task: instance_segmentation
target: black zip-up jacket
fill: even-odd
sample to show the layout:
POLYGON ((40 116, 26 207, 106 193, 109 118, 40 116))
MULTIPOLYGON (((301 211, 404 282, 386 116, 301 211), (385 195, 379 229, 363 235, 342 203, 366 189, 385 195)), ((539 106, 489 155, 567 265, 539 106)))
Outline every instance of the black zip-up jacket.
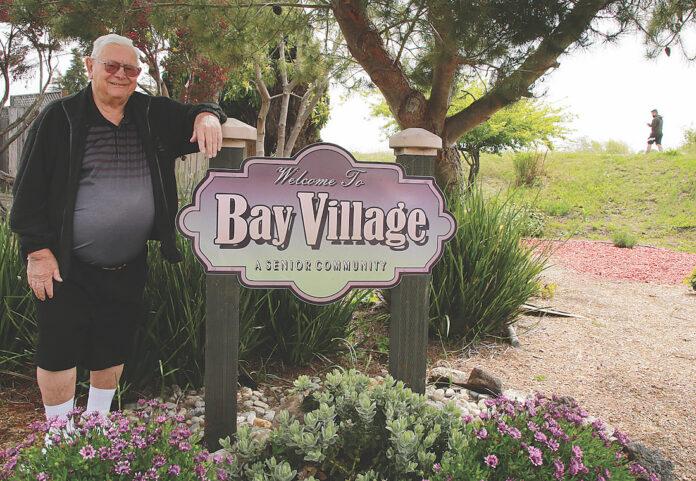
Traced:
MULTIPOLYGON (((57 259, 62 276, 67 276, 70 266, 72 243, 74 210, 87 131, 88 110, 92 94, 90 85, 76 94, 54 101, 41 111, 30 128, 23 149, 13 191, 14 198, 10 216, 10 227, 18 235, 21 251, 24 258, 30 253, 48 247, 57 259)), ((190 143, 195 117, 202 112, 213 112, 223 124, 227 118, 218 105, 210 103, 188 105, 163 97, 155 97, 134 91, 125 108, 129 109, 135 121, 150 169, 155 205, 155 226, 150 238, 159 240, 162 254, 170 262, 180 262, 181 255, 176 246, 174 234, 174 221, 178 208, 178 198, 175 174, 175 160, 182 155, 199 151, 197 143, 190 143)))

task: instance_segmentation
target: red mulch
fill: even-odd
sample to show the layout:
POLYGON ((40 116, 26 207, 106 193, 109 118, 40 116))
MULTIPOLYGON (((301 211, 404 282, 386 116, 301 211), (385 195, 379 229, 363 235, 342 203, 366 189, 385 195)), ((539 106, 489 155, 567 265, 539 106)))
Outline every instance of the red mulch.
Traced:
POLYGON ((576 272, 590 275, 596 278, 663 284, 680 284, 696 268, 696 254, 646 246, 636 246, 632 248, 619 248, 608 242, 576 240, 567 241, 541 241, 552 243, 551 250, 551 258, 552 262, 576 272))

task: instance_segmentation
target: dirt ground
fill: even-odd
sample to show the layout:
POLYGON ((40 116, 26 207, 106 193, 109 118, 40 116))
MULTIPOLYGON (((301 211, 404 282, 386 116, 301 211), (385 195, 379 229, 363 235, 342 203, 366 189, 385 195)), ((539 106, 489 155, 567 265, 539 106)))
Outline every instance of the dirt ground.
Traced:
MULTIPOLYGON (((504 344, 484 344, 468 351, 451 352, 443 359, 441 346, 435 341, 430 347, 430 366, 445 365, 465 371, 479 366, 502 378, 505 388, 573 396, 589 413, 618 428, 634 440, 658 450, 675 464, 675 473, 681 481, 696 481, 696 322, 696 294, 682 285, 601 279, 591 274, 583 274, 555 265, 544 273, 544 282, 557 285, 554 297, 545 300, 537 299, 529 302, 574 314, 582 317, 547 317, 523 316, 517 325, 517 332, 522 345, 517 349, 504 344)), ((5 449, 19 442, 27 431, 27 424, 44 416, 38 393, 32 382, 20 379, 4 383, 0 388, 0 449, 5 449)), ((375 356, 370 370, 386 366, 386 356, 375 356)), ((326 371, 329 367, 316 364, 310 370, 316 372, 326 371)))

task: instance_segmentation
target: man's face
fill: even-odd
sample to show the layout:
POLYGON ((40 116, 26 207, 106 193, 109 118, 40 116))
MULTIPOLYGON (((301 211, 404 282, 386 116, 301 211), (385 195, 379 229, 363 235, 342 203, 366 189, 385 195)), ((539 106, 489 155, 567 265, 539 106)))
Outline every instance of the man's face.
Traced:
POLYGON ((655 111, 651 111, 652 116, 653 118, 657 116, 657 112, 655 111))
POLYGON ((123 68, 111 74, 106 71, 106 66, 98 60, 106 62, 113 61, 123 64, 128 64, 134 66, 138 66, 138 60, 133 49, 129 47, 116 44, 108 44, 103 48, 98 57, 99 60, 88 58, 86 63, 89 76, 92 81, 93 89, 96 96, 100 99, 109 103, 125 103, 133 92, 137 86, 137 77, 128 77, 123 68))

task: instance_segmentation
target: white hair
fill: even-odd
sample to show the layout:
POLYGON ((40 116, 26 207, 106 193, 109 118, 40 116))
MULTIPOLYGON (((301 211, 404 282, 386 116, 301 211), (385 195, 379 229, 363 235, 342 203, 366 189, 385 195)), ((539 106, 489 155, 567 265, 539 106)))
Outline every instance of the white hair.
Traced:
POLYGON ((139 52, 133 44, 132 40, 117 34, 111 34, 103 35, 94 41, 91 56, 93 58, 98 58, 105 46, 111 44, 115 44, 132 48, 137 60, 137 64, 139 67, 139 52))

